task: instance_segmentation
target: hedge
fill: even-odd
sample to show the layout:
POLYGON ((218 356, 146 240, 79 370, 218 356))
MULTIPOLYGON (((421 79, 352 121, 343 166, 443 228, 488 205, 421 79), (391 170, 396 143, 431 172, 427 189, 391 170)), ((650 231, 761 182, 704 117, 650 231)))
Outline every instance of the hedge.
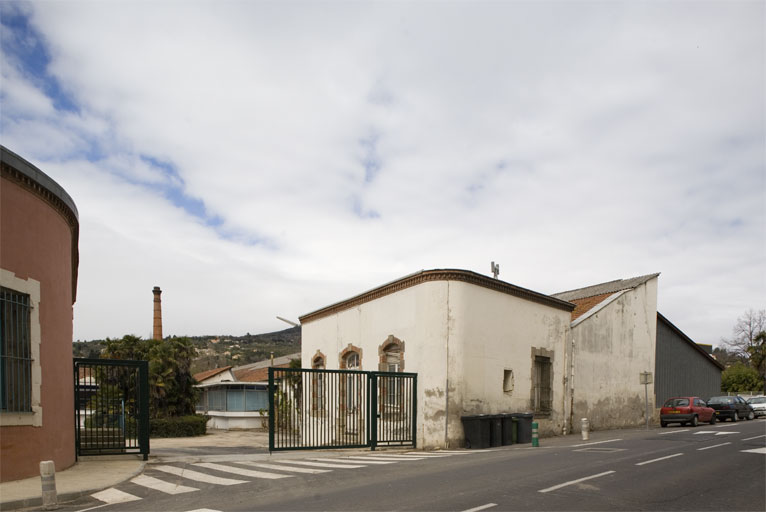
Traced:
POLYGON ((156 438, 169 437, 186 437, 197 436, 206 434, 206 426, 209 416, 203 415, 187 415, 189 416, 171 417, 150 419, 150 437, 156 438))

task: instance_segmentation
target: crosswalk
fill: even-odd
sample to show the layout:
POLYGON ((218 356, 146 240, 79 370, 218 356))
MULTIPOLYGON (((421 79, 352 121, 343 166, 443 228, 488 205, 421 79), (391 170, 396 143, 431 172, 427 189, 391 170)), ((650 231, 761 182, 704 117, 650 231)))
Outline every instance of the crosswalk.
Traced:
MULTIPOLYGON (((413 462, 454 456, 469 455, 476 452, 452 450, 430 452, 380 453, 365 455, 352 455, 337 457, 310 457, 303 459, 286 459, 268 462, 248 461, 240 461, 223 463, 199 462, 181 467, 168 464, 152 464, 146 468, 155 476, 143 474, 130 479, 129 483, 150 493, 154 491, 170 495, 174 495, 199 491, 202 485, 213 485, 230 486, 243 484, 258 480, 278 480, 292 478, 303 475, 316 475, 341 470, 382 467, 386 465, 413 462)), ((125 490, 113 487, 90 495, 103 504, 109 505, 137 501, 143 498, 125 490)), ((198 509, 190 512, 219 512, 209 509, 198 509)))

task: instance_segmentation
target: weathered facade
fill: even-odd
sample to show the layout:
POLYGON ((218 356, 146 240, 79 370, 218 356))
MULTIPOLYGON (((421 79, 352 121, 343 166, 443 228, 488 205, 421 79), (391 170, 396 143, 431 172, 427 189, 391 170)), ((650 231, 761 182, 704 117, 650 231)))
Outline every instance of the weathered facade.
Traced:
POLYGON ((75 462, 73 369, 72 362, 73 305, 76 295, 78 260, 78 212, 67 192, 41 171, 14 153, 0 146, 0 287, 2 364, 0 426, 0 480, 6 481, 39 475, 39 461, 54 460, 56 470, 66 469, 75 462))
MULTIPOLYGON (((637 425, 645 421, 645 386, 640 383, 640 373, 654 372, 656 348, 657 288, 658 273, 630 279, 613 281, 576 290, 554 294, 558 298, 576 304, 571 325, 570 368, 567 391, 571 398, 569 413, 571 423, 578 431, 581 418, 588 418, 592 429, 615 428, 637 425)), ((648 389, 650 412, 654 407, 654 384, 650 384, 648 389)))
POLYGON ((411 275, 342 302, 302 316, 302 363, 304 367, 345 368, 389 371, 392 364, 400 371, 418 373, 417 444, 426 448, 458 446, 463 442, 461 415, 536 410, 538 419, 547 429, 561 431, 564 427, 564 395, 560 383, 564 377, 566 344, 572 304, 465 270, 428 270, 411 275))

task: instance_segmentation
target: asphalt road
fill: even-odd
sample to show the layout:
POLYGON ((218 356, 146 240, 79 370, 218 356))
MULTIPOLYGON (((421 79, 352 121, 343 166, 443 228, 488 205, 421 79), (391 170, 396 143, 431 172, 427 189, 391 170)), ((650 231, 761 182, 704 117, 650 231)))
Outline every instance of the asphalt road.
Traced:
POLYGON ((521 445, 485 450, 423 453, 355 452, 329 458, 320 452, 308 452, 300 459, 267 462, 279 467, 259 467, 232 459, 218 464, 165 463, 149 465, 141 479, 119 485, 113 493, 87 498, 66 506, 65 510, 135 511, 139 510, 186 511, 237 511, 282 510, 288 511, 403 510, 427 511, 572 510, 766 510, 766 420, 700 426, 696 428, 678 427, 600 432, 589 443, 574 437, 543 439, 539 448, 521 445), (108 504, 131 495, 133 501, 108 504))

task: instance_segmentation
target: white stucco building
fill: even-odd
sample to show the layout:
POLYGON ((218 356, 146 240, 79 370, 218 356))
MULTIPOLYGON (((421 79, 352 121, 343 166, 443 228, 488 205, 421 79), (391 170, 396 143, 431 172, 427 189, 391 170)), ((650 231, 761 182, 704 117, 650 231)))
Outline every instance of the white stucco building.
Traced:
POLYGON ((589 418, 592 430, 643 425, 646 420, 645 392, 648 396, 650 420, 655 413, 657 388, 665 394, 679 392, 703 395, 720 384, 721 367, 673 325, 673 333, 663 335, 662 350, 658 350, 658 318, 669 324, 657 311, 658 274, 613 281, 547 296, 503 281, 464 270, 431 270, 421 271, 302 316, 302 368, 350 369, 412 372, 418 374, 416 445, 426 448, 463 446, 464 438, 461 416, 485 413, 533 412, 542 436, 579 431, 581 418, 589 418), (640 374, 648 371, 660 377, 646 387, 641 383, 640 374), (685 367, 694 368, 692 376, 684 374, 685 367))
POLYGON ((417 445, 425 448, 459 446, 464 442, 461 415, 535 410, 537 420, 548 429, 563 430, 565 418, 562 381, 565 369, 565 356, 573 304, 466 270, 429 270, 416 273, 301 317, 302 331, 302 366, 308 368, 414 371, 418 376, 417 445))

